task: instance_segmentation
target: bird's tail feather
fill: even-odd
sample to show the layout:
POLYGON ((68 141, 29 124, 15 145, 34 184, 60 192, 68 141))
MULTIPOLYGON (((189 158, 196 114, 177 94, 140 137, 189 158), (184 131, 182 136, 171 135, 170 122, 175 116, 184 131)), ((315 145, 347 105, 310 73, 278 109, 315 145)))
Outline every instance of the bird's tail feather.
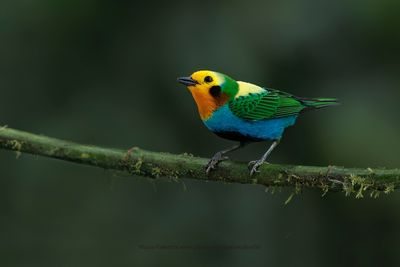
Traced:
POLYGON ((309 109, 317 109, 340 105, 338 99, 334 98, 299 98, 300 101, 309 109))

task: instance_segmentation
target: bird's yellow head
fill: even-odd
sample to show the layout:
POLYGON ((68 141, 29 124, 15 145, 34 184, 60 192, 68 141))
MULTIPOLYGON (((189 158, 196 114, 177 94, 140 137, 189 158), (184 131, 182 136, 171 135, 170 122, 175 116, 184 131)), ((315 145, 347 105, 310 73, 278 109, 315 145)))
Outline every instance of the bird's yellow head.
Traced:
POLYGON ((201 70, 193 73, 190 77, 179 77, 177 81, 187 86, 191 93, 197 105, 201 117, 204 121, 209 118, 215 110, 227 103, 227 101, 234 98, 238 91, 238 83, 228 76, 217 72, 205 70, 201 70))

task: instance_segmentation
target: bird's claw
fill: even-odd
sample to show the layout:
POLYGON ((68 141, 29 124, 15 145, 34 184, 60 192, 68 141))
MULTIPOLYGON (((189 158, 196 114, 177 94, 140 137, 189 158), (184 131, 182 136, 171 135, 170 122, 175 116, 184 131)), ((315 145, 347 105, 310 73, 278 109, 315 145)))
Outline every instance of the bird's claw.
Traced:
POLYGON ((248 163, 248 167, 250 171, 250 176, 252 176, 256 173, 257 173, 261 172, 257 169, 263 164, 265 163, 269 164, 268 163, 262 160, 253 160, 255 161, 251 161, 248 163))
POLYGON ((216 168, 221 161, 228 159, 228 157, 223 155, 222 153, 218 152, 213 156, 207 164, 205 168, 206 170, 206 174, 208 175, 212 170, 216 169, 216 168))

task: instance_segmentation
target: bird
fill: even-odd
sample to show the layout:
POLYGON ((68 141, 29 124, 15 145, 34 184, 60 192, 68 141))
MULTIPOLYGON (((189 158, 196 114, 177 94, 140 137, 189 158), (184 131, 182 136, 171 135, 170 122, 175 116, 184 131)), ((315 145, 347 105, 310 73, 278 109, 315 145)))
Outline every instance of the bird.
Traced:
POLYGON ((227 75, 218 72, 207 70, 199 70, 186 77, 178 77, 177 81, 186 86, 192 95, 197 106, 201 120, 210 131, 223 138, 238 142, 235 146, 225 149, 214 154, 205 167, 206 175, 216 168, 221 161, 228 159, 227 154, 254 142, 273 141, 270 146, 260 159, 248 162, 248 166, 251 176, 258 172, 260 167, 279 143, 286 128, 295 124, 299 115, 304 112, 339 105, 338 98, 312 98, 298 97, 280 90, 263 87, 247 82, 237 81, 227 75))

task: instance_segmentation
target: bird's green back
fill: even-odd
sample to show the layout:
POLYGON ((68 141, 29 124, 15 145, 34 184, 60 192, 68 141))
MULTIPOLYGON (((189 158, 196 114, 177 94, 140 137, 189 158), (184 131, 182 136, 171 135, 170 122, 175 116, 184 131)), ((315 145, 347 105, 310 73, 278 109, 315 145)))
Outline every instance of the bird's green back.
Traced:
POLYGON ((237 97, 229 102, 229 108, 235 115, 243 119, 250 120, 258 120, 279 118, 289 116, 298 115, 306 106, 299 100, 295 97, 287 93, 278 90, 268 89, 258 93, 250 93, 247 95, 237 97))

